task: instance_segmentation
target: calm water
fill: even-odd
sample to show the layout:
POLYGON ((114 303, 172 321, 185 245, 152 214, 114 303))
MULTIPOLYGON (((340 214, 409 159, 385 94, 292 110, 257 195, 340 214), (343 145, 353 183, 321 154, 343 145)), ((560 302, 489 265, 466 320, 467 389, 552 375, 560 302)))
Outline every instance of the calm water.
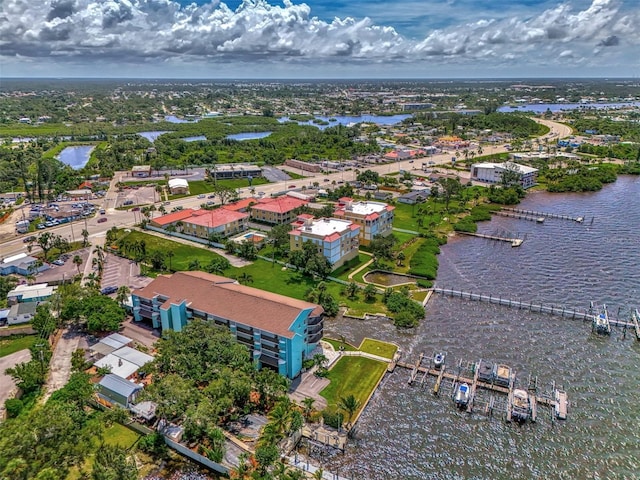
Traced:
MULTIPOLYGON (((456 411, 446 394, 436 398, 427 390, 407 386, 408 370, 388 375, 358 423, 358 437, 344 455, 330 455, 324 459, 328 469, 359 479, 449 479, 456 478, 527 479, 531 478, 612 479, 638 478, 640 465, 640 403, 637 398, 640 381, 640 344, 629 336, 625 340, 616 328, 610 338, 592 336, 589 324, 492 305, 435 296, 428 306, 426 318, 415 333, 398 332, 390 325, 378 322, 336 321, 326 327, 329 332, 339 332, 356 342, 367 335, 397 342, 406 353, 405 358, 414 361, 421 352, 447 351, 450 366, 456 359, 497 361, 511 365, 523 381, 530 372, 538 376, 541 387, 549 387, 554 380, 566 388, 571 402, 568 421, 551 425, 548 408, 540 408, 538 423, 520 426, 456 411)), ((607 303, 613 315, 627 316, 631 307, 640 307, 640 234, 640 177, 623 177, 596 194, 530 194, 520 207, 587 217, 587 225, 549 219, 543 224, 500 217, 480 225, 479 231, 520 233, 528 238, 520 248, 473 238, 454 238, 441 250, 438 285, 583 308, 592 300, 607 303)))
POLYGON ((583 110, 606 109, 617 109, 631 107, 631 106, 640 107, 640 102, 621 102, 619 103, 571 103, 549 104, 528 104, 518 105, 518 108, 513 108, 510 106, 505 106, 498 108, 498 112, 530 111, 530 112, 543 113, 548 110, 552 112, 557 112, 565 110, 574 110, 579 109, 583 110))
POLYGON ((202 135, 200 135, 198 136, 185 137, 181 139, 186 142, 205 141, 207 140, 206 136, 202 135))
POLYGON ((138 134, 153 143, 158 137, 166 133, 171 133, 168 131, 149 131, 145 132, 138 132, 138 134))
POLYGON ((231 134, 226 136, 225 138, 239 141, 259 139, 264 138, 269 136, 273 132, 267 131, 269 132, 248 132, 236 134, 231 134))
POLYGON ((63 149, 58 156, 59 160, 77 170, 82 168, 86 165, 90 158, 91 153, 96 146, 91 145, 85 145, 81 146, 71 146, 63 149))
MULTIPOLYGON (((310 125, 315 126, 322 130, 333 126, 354 124, 363 122, 374 123, 380 125, 394 125, 412 116, 409 114, 401 114, 397 115, 385 116, 371 115, 349 116, 334 116, 330 117, 324 116, 315 116, 315 119, 321 120, 329 123, 326 125, 318 124, 313 122, 313 120, 296 122, 301 125, 310 125)), ((291 120, 287 117, 282 117, 277 120, 282 123, 291 120)))

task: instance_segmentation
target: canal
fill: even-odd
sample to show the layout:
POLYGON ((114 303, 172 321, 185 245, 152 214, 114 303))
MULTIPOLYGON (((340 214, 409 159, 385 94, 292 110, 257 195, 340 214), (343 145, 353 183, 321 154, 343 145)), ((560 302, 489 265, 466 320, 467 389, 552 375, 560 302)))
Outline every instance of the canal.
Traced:
MULTIPOLYGON (((435 295, 427 307, 425 319, 414 332, 403 332, 382 321, 337 320, 326 324, 327 336, 343 334, 357 344, 365 335, 399 343, 407 360, 414 361, 421 352, 447 351, 447 361, 483 359, 507 364, 517 371, 521 386, 529 374, 537 375, 541 388, 549 388, 554 380, 568 391, 570 401, 569 420, 552 424, 548 409, 540 409, 538 424, 519 425, 457 411, 447 396, 434 397, 429 390, 407 386, 408 371, 402 370, 387 376, 358 422, 356 437, 344 454, 329 453, 321 459, 328 470, 358 479, 421 479, 638 478, 640 442, 638 388, 640 381, 640 345, 630 333, 625 340, 616 328, 610 338, 592 335, 589 323, 435 295)), ((520 208, 586 217, 586 224, 550 219, 541 224, 499 216, 478 226, 481 233, 510 232, 527 238, 521 247, 469 237, 452 238, 442 250, 437 285, 541 303, 587 308, 590 300, 608 304, 612 317, 627 317, 631 308, 640 307, 640 235, 640 177, 620 177, 617 182, 596 193, 568 194, 532 193, 521 203, 520 208)))

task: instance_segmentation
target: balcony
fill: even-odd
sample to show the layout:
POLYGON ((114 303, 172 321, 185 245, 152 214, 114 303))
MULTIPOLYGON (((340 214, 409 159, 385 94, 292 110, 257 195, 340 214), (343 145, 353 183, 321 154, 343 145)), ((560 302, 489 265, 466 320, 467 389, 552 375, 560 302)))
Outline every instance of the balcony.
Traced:
POLYGON ((308 335, 305 340, 309 344, 313 344, 317 343, 321 340, 323 336, 323 332, 322 331, 318 333, 313 335, 308 335))
POLYGON ((309 317, 307 320, 307 325, 310 326, 314 326, 319 324, 322 323, 323 319, 323 317, 321 314, 320 316, 314 317, 309 317))
POLYGON ((321 323, 317 325, 311 325, 306 328, 305 333, 308 334, 315 334, 323 331, 323 324, 321 323))

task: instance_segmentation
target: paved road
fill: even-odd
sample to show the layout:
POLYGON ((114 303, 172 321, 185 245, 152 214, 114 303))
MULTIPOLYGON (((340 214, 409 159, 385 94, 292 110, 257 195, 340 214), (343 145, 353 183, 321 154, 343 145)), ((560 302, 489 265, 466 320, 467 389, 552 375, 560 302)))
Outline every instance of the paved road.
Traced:
MULTIPOLYGON (((16 386, 11 376, 5 374, 5 370, 13 367, 18 364, 30 361, 31 357, 31 353, 29 349, 25 349, 0 358, 0 413, 3 412, 5 401, 13 396, 16 386)), ((2 418, 2 414, 0 414, 0 418, 2 418)))

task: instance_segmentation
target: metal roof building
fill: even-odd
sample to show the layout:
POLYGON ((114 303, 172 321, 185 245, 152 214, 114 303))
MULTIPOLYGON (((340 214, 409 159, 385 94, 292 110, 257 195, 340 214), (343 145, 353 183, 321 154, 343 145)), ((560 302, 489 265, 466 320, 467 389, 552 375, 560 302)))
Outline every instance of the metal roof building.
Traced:
POLYGON ((141 391, 143 387, 118 376, 113 374, 108 374, 98 383, 98 396, 110 403, 119 405, 125 408, 129 408, 130 405, 135 402, 135 398, 140 390, 141 391))

